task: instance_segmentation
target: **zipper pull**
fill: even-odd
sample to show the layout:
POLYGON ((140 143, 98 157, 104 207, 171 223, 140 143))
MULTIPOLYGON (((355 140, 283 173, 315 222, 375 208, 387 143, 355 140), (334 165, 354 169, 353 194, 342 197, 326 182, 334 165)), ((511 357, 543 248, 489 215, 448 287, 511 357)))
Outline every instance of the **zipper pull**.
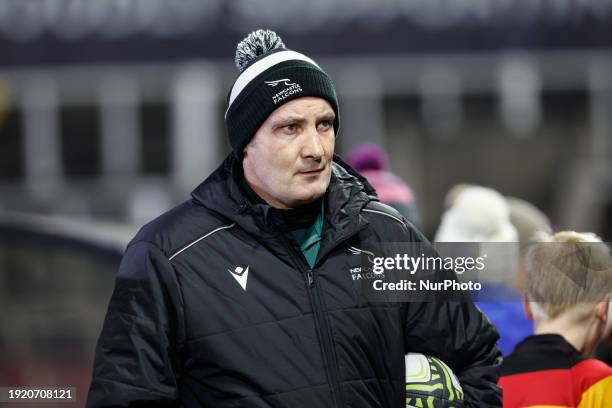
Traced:
POLYGON ((312 270, 308 270, 307 272, 308 284, 311 289, 314 285, 314 276, 312 270))

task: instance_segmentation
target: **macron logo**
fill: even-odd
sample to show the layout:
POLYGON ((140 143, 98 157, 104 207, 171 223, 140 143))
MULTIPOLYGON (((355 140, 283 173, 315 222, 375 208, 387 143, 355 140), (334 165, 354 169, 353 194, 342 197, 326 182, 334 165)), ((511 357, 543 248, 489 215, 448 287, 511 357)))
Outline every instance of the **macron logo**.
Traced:
POLYGON ((248 278, 249 267, 247 264, 246 268, 240 267, 242 266, 236 266, 233 270, 228 268, 228 272, 230 272, 231 276, 233 276, 243 289, 244 290, 246 291, 247 280, 248 278))

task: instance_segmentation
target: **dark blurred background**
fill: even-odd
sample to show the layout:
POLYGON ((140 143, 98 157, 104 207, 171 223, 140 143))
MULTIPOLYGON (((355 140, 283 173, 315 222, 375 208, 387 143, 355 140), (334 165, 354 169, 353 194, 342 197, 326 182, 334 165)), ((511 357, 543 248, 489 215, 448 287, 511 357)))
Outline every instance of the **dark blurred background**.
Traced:
POLYGON ((414 191, 424 232, 431 237, 439 222, 447 189, 460 182, 485 185, 535 204, 550 217, 555 228, 595 232, 608 241, 612 238, 612 0, 339 0, 287 1, 256 0, 1 0, 0 5, 0 211, 6 214, 0 237, 0 385, 76 385, 81 405, 90 376, 91 355, 110 293, 121 250, 135 228, 188 197, 189 192, 230 152, 223 125, 226 95, 238 72, 232 62, 236 43, 255 28, 275 29, 287 45, 314 58, 334 79, 340 96, 342 123, 336 150, 342 155, 364 142, 378 143, 390 154, 392 170, 408 182, 414 191), (57 216, 50 225, 38 218, 21 224, 12 214, 57 216), (100 239, 99 232, 123 230, 100 239), (75 219, 82 225, 65 229, 75 219))

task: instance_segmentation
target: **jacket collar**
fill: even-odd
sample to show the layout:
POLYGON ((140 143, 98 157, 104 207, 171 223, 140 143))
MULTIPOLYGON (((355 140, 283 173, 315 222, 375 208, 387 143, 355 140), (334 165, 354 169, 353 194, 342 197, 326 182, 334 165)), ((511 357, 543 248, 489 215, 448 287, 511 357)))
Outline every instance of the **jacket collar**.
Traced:
MULTIPOLYGON (((215 171, 192 192, 193 199, 198 203, 234 222, 246 231, 252 234, 268 238, 278 235, 278 229, 274 227, 273 212, 267 204, 252 204, 243 194, 236 181, 235 172, 242 171, 241 164, 231 153, 215 171)), ((322 241, 322 249, 325 243, 329 244, 348 236, 362 228, 368 223, 359 214, 362 208, 371 200, 377 200, 374 190, 369 183, 338 156, 333 157, 331 181, 325 196, 326 205, 324 235, 322 241)))

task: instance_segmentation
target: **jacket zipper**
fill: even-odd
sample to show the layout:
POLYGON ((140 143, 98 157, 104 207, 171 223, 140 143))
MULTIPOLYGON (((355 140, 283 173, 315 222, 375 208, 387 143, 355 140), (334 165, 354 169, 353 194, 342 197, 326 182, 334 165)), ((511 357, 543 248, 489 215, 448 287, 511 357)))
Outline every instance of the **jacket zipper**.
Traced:
POLYGON ((324 363, 329 372, 329 379, 331 384, 332 396, 334 400, 334 407, 341 408, 344 406, 340 386, 337 357, 334 351, 334 347, 332 337, 331 330, 324 315, 324 309, 320 301, 320 292, 316 282, 314 271, 310 268, 302 268, 306 263, 302 254, 297 252, 292 246, 288 245, 282 239, 284 248, 298 257, 294 257, 296 265, 300 271, 306 278, 307 290, 315 318, 316 323, 319 328, 322 353, 324 363))
MULTIPOLYGON (((312 268, 308 268, 306 272, 309 296, 313 305, 314 313, 322 332, 324 360, 332 362, 330 367, 331 375, 332 395, 336 394, 334 401, 337 407, 344 407, 343 396, 340 382, 339 365, 330 324, 326 315, 322 302, 322 295, 320 286, 316 284, 316 274, 312 268), (327 342, 328 352, 324 350, 327 342), (325 355, 329 353, 330 356, 325 355)), ((342 242, 365 228, 364 225, 340 236, 338 241, 342 242)), ((334 248, 329 248, 324 252, 319 252, 315 265, 325 256, 334 248)))
POLYGON ((340 384, 340 377, 338 367, 338 360, 336 355, 332 333, 322 302, 322 294, 320 288, 316 283, 314 270, 308 268, 306 275, 308 279, 309 294, 316 319, 321 330, 322 337, 322 348, 324 356, 324 360, 329 363, 332 391, 332 395, 335 395, 334 402, 337 407, 344 407, 342 391, 340 384))

